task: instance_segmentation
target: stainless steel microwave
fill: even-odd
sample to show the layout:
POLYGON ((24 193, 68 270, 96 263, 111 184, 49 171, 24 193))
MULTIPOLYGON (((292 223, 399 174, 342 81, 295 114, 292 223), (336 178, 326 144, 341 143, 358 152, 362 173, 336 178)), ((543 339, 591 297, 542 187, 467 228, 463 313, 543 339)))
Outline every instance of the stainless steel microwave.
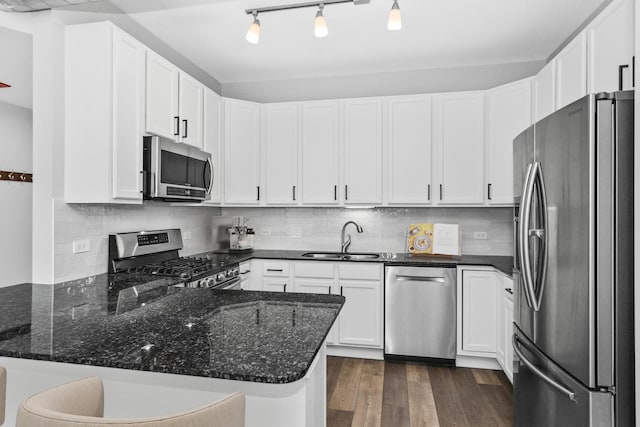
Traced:
POLYGON ((213 183, 214 173, 210 154, 186 144, 177 143, 171 140, 156 136, 145 136, 143 142, 143 194, 145 199, 160 199, 168 201, 202 201, 210 199, 210 194, 213 183))

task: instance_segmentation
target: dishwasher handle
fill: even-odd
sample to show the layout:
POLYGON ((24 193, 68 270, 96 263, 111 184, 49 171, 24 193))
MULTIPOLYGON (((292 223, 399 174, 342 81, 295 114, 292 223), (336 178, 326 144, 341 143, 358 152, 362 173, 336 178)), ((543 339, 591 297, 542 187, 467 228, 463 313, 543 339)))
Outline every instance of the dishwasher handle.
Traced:
POLYGON ((397 281, 415 281, 433 283, 437 283, 444 284, 446 283, 446 279, 442 277, 417 276, 411 275, 399 275, 395 277, 397 281))

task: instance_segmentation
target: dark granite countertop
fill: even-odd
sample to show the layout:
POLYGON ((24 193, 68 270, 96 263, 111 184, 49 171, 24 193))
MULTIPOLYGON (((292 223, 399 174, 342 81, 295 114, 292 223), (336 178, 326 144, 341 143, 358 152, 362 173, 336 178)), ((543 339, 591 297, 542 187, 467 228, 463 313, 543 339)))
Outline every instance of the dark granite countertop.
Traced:
POLYGON ((237 380, 279 384, 296 381, 304 376, 322 345, 344 302, 344 296, 325 295, 180 288, 155 297, 139 307, 116 314, 111 294, 122 288, 157 281, 158 286, 170 289, 176 284, 174 279, 125 274, 113 275, 105 274, 54 285, 23 284, 0 289, 0 356, 23 358, 237 380))
MULTIPOLYGON (((494 267, 511 278, 513 267, 513 257, 509 256, 478 255, 444 256, 415 255, 407 253, 378 253, 379 257, 374 259, 368 259, 353 261, 351 262, 372 262, 383 263, 387 265, 425 266, 430 267, 455 267, 458 265, 466 265, 489 266, 494 267)), ((323 252, 307 250, 306 251, 294 250, 269 250, 257 249, 250 252, 229 253, 228 251, 213 251, 212 253, 233 255, 235 261, 241 262, 252 259, 266 259, 331 261, 335 262, 341 260, 331 259, 319 259, 302 256, 309 252, 323 252)), ((198 255, 206 255, 207 253, 198 255)))

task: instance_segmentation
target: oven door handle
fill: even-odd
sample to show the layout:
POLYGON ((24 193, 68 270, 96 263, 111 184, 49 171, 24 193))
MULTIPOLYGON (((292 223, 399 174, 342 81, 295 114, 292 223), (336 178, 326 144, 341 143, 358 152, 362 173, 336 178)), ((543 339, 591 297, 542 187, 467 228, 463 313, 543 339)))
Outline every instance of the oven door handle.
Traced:
POLYGON ((213 289, 220 290, 224 290, 235 289, 239 287, 237 286, 241 281, 240 277, 236 277, 236 278, 218 285, 217 285, 211 288, 213 289))

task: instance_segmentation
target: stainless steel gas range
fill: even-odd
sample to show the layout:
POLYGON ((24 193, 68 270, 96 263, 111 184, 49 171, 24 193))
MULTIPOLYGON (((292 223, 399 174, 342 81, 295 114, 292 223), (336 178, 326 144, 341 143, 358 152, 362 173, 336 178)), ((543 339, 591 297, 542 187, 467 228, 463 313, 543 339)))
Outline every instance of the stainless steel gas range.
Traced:
POLYGON ((228 290, 240 288, 239 264, 225 254, 210 254, 200 257, 180 257, 178 251, 183 248, 181 229, 159 230, 109 234, 109 271, 113 278, 110 287, 111 298, 114 302, 116 314, 126 311, 183 288, 208 288, 228 290))

